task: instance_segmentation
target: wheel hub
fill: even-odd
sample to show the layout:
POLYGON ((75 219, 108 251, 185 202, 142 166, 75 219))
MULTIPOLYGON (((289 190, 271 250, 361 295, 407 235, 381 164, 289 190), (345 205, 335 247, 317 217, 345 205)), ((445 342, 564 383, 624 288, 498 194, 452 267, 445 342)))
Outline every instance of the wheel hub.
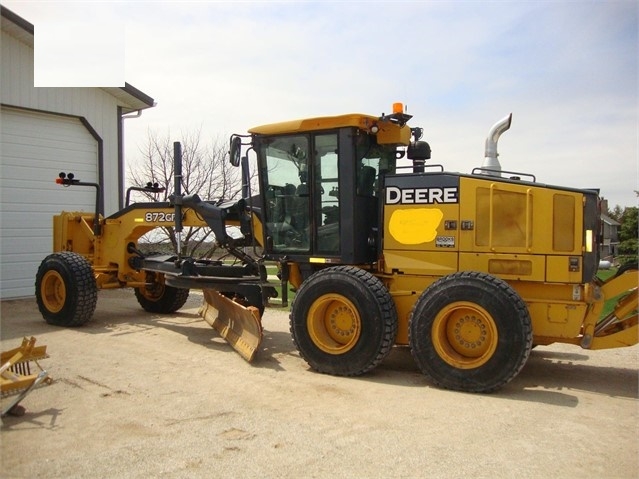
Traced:
POLYGON ((51 270, 44 275, 41 282, 41 295, 44 305, 49 312, 54 313, 60 312, 64 306, 67 293, 64 281, 57 271, 51 270))
POLYGON ((458 345, 464 348, 474 349, 479 348, 485 343, 487 335, 486 326, 481 319, 473 315, 465 315, 455 323, 454 338, 458 345))
POLYGON ((355 331, 355 319, 351 310, 343 305, 340 305, 331 312, 329 316, 329 322, 331 330, 335 336, 344 337, 353 334, 355 331))
POLYGON ((156 301, 162 298, 165 288, 164 283, 157 278, 155 274, 151 272, 147 272, 146 278, 147 284, 139 290, 145 298, 151 301, 156 301))
POLYGON ((432 334, 434 347, 441 358, 447 363, 455 367, 463 369, 471 369, 481 366, 490 360, 498 344, 498 334, 494 320, 486 310, 477 304, 469 302, 455 302, 440 311, 433 324, 432 334))
POLYGON ((308 314, 307 323, 309 334, 314 344, 321 350, 330 354, 343 354, 353 348, 359 339, 361 332, 361 321, 358 311, 350 300, 338 294, 327 294, 320 297, 312 304, 308 314))

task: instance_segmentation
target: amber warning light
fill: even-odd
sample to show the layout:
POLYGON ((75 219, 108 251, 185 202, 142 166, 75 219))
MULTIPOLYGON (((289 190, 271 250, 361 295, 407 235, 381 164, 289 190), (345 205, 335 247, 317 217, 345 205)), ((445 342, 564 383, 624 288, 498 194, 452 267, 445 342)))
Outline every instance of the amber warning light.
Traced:
POLYGON ((399 102, 395 103, 393 103, 393 114, 400 113, 404 113, 404 107, 403 103, 399 102))

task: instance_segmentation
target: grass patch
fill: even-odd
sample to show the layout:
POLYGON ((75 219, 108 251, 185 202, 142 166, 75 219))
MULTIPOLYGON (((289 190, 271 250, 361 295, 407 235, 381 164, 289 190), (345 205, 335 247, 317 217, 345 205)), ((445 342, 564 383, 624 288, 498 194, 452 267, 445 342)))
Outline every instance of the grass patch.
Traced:
MULTIPOLYGON (((601 319, 607 316, 614 308, 619 297, 615 297, 607 300, 604 305, 600 318, 601 319)), ((617 268, 609 268, 611 269, 603 270, 601 269, 597 271, 597 276, 600 280, 605 281, 614 276, 617 272, 617 268)))
POLYGON ((292 286, 288 284, 288 307, 282 307, 280 302, 282 297, 282 290, 281 283, 276 276, 278 272, 278 268, 276 264, 267 262, 265 265, 267 272, 268 277, 269 275, 269 281, 273 287, 277 292, 278 296, 274 298, 269 302, 268 307, 290 311, 291 305, 293 300, 295 296, 295 292, 291 290, 292 286))
MULTIPOLYGON (((609 299, 605 303, 600 318, 600 320, 610 314, 614 309, 619 300, 628 293, 625 292, 617 296, 609 299)), ((617 272, 617 268, 611 268, 607 270, 598 270, 597 275, 598 278, 604 281, 614 276, 617 272)))
POLYGON ((617 270, 617 268, 611 268, 606 270, 600 269, 598 270, 596 275, 600 280, 605 281, 616 274, 617 270))

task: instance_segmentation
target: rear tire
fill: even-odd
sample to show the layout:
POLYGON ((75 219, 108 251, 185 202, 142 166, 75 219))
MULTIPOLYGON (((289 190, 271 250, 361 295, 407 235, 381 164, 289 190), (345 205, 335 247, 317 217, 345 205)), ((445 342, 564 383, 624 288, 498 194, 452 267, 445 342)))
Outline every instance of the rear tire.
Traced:
POLYGON ((43 317, 47 323, 59 326, 73 327, 82 325, 89 321, 93 315, 97 302, 97 286, 91 265, 82 255, 72 252, 58 252, 48 256, 41 262, 36 275, 35 290, 38 307, 43 317))
POLYGON ((495 391, 514 378, 524 366, 532 348, 532 325, 527 307, 517 292, 504 281, 488 274, 473 272, 459 272, 439 279, 424 291, 416 303, 411 314, 409 326, 409 340, 412 354, 421 371, 437 386, 460 391, 485 393, 495 391))
POLYGON ((364 270, 349 266, 339 266, 325 269, 313 275, 304 282, 297 293, 291 308, 290 327, 293 340, 303 359, 318 372, 342 376, 361 375, 375 368, 389 353, 394 343, 397 332, 397 317, 394 303, 387 289, 378 278, 364 270))
POLYGON ((143 309, 148 312, 162 314, 168 314, 173 313, 181 308, 187 300, 189 295, 189 289, 184 289, 167 286, 164 282, 164 278, 149 272, 147 278, 148 285, 144 287, 134 288, 135 295, 138 302, 143 309))

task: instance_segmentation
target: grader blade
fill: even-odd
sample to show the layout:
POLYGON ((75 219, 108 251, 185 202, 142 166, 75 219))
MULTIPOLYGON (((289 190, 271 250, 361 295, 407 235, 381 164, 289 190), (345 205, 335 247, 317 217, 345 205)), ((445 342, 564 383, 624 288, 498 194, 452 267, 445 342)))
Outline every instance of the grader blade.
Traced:
POLYGON ((204 301, 199 313, 244 359, 251 363, 262 340, 263 332, 258 309, 254 307, 246 307, 211 289, 203 289, 204 301))

